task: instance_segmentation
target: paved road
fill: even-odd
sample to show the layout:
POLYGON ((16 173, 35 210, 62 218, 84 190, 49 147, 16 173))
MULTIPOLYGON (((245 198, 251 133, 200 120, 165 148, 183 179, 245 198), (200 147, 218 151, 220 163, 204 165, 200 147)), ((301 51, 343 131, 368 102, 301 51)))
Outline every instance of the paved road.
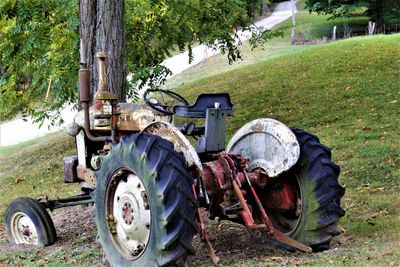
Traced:
MULTIPOLYGON (((189 65, 188 58, 188 52, 184 52, 175 56, 165 60, 163 64, 171 70, 173 74, 173 76, 178 74, 203 61, 209 57, 219 54, 219 51, 216 51, 204 45, 200 45, 192 49, 193 54, 194 58, 193 62, 189 65)), ((258 28, 269 29, 291 17, 292 12, 291 1, 287 1, 278 4, 270 16, 254 23, 258 28)), ((248 40, 251 36, 251 34, 248 30, 243 32, 239 32, 239 36, 242 41, 248 40)))
MULTIPOLYGON (((26 122, 21 119, 17 119, 0 124, 0 146, 6 146, 15 144, 42 136, 50 132, 54 132, 63 128, 73 120, 76 111, 72 110, 72 106, 66 106, 62 112, 62 116, 65 122, 63 125, 55 127, 48 128, 50 122, 45 122, 41 128, 38 127, 38 124, 34 124, 32 120, 28 119, 26 122)), ((188 52, 181 53, 164 61, 164 65, 171 69, 173 76, 178 74, 203 61, 209 57, 214 56, 220 52, 211 49, 204 45, 201 45, 193 48, 194 61, 190 64, 188 62, 188 52)), ((287 1, 278 4, 273 12, 270 16, 255 23, 256 26, 260 28, 269 29, 291 17, 291 1, 287 1)), ((251 34, 247 31, 239 33, 241 41, 249 39, 251 34)))

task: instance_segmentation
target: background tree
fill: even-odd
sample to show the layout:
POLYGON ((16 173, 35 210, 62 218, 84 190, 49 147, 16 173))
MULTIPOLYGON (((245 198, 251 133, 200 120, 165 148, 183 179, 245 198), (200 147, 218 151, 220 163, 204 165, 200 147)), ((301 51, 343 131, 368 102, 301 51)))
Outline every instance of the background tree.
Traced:
POLYGON ((78 7, 74 1, 41 0, 20 1, 2 0, 0 4, 0 65, 3 70, 0 75, 0 120, 10 119, 19 113, 34 116, 38 122, 46 118, 55 120, 60 119, 58 111, 63 105, 76 99, 76 73, 78 69, 78 35, 77 28, 79 24, 78 15, 78 7), (49 89, 48 98, 46 95, 49 89))
MULTIPOLYGON (((133 95, 137 86, 142 86, 147 83, 154 84, 162 83, 170 71, 159 64, 177 50, 188 49, 191 61, 191 49, 194 44, 201 43, 221 50, 229 60, 236 60, 240 54, 235 37, 239 28, 248 29, 251 19, 247 14, 248 6, 246 0, 159 0, 155 1, 139 0, 78 0, 32 0, 28 1, 2 0, 0 4, 0 64, 1 68, 0 77, 0 120, 10 119, 19 113, 34 116, 38 122, 46 118, 60 119, 58 111, 66 103, 76 103, 77 93, 77 78, 79 47, 79 33, 89 42, 86 53, 90 67, 94 70, 93 85, 95 85, 97 71, 94 56, 97 51, 106 50, 110 55, 109 62, 113 62, 107 73, 110 86, 123 100, 126 94, 133 95), (132 73, 132 81, 127 85, 125 73, 132 73), (79 10, 81 21, 81 26, 79 22, 79 10), (114 42, 120 42, 116 47, 114 42)), ((257 35, 255 30, 252 44, 257 44, 256 40, 264 40, 271 36, 269 31, 257 35)))
POLYGON ((120 101, 126 100, 126 89, 125 46, 124 17, 124 0, 79 0, 80 38, 84 44, 86 58, 85 60, 92 71, 91 89, 93 95, 97 88, 98 80, 98 63, 96 57, 96 53, 100 51, 107 52, 108 56, 106 74, 108 89, 117 94, 120 101))
POLYGON ((370 17, 372 21, 377 22, 378 28, 382 29, 383 25, 389 26, 393 26, 400 25, 400 0, 306 0, 305 2, 307 7, 310 11, 319 13, 320 14, 330 14, 334 18, 342 16, 347 16, 352 15, 361 11, 359 10, 365 10, 365 14, 370 17))

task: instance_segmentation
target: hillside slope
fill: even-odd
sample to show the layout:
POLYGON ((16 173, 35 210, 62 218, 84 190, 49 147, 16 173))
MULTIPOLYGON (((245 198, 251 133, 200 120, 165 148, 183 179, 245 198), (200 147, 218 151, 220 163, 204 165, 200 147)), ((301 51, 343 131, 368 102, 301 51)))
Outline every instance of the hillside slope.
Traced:
POLYGON ((400 184, 399 116, 400 94, 400 34, 388 36, 360 37, 321 45, 309 46, 304 50, 288 54, 246 67, 190 83, 178 88, 177 91, 193 100, 197 94, 204 92, 230 92, 235 113, 229 124, 229 134, 231 134, 247 121, 260 117, 271 117, 279 120, 292 127, 298 127, 317 133, 323 141, 335 150, 334 155, 342 166, 346 179, 343 183, 355 185, 362 183, 381 183, 400 184))

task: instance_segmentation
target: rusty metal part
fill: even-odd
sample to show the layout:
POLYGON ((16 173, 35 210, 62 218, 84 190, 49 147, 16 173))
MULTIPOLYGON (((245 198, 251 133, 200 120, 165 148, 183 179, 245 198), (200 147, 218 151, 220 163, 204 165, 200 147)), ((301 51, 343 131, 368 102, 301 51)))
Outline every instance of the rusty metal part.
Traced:
POLYGON ((98 61, 99 66, 98 73, 99 79, 98 84, 98 88, 97 92, 106 91, 107 91, 106 88, 107 84, 106 81, 106 77, 105 60, 108 56, 106 52, 101 51, 97 53, 96 52, 96 56, 99 60, 98 61))
POLYGON ((72 183, 79 182, 79 180, 77 174, 78 158, 77 156, 67 156, 69 157, 64 157, 63 161, 64 165, 64 182, 67 183, 72 183))
POLYGON ((288 210, 298 208, 298 205, 295 191, 291 184, 285 180, 280 183, 273 183, 269 185, 266 198, 264 204, 267 208, 280 209, 284 209, 288 210))
MULTIPOLYGON (((147 127, 151 123, 157 119, 155 114, 146 106, 141 106, 137 104, 131 103, 119 103, 118 106, 119 119, 118 120, 118 126, 119 130, 124 131, 140 131, 147 127)), ((165 121, 169 121, 169 115, 167 120, 165 121)))
POLYGON ((254 199, 262 216, 262 218, 265 224, 268 235, 269 235, 274 239, 298 249, 305 252, 310 253, 312 252, 312 248, 298 241, 291 238, 287 235, 276 229, 274 227, 263 206, 255 190, 250 181, 247 177, 246 172, 244 172, 251 192, 254 199))
POLYGON ((92 171, 88 169, 84 166, 82 165, 78 165, 77 170, 77 174, 78 178, 90 185, 90 186, 95 187, 96 187, 97 181, 96 177, 93 171, 92 171))
POLYGON ((81 68, 79 71, 79 97, 81 102, 89 102, 91 101, 90 94, 90 70, 85 68, 81 68))
POLYGON ((94 98, 97 100, 118 100, 118 96, 116 94, 106 91, 97 91, 94 98))
MULTIPOLYGON (((255 231, 261 234, 261 231, 265 231, 269 237, 293 247, 306 252, 312 252, 311 248, 291 238, 274 227, 260 200, 253 185, 263 188, 268 185, 270 179, 264 174, 258 170, 248 173, 246 172, 247 160, 239 155, 228 154, 225 151, 214 155, 214 160, 203 164, 204 171, 203 174, 206 185, 207 183, 208 194, 214 196, 209 209, 213 217, 218 216, 221 218, 228 217, 228 212, 239 213, 242 219, 242 223, 251 231, 255 231), (251 208, 248 195, 251 195, 253 201, 257 206, 259 213, 255 213, 251 208), (240 209, 238 209, 235 201, 240 202, 240 209), (232 199, 232 188, 236 199, 232 199), (248 190, 251 194, 246 194, 248 190)), ((290 207, 294 205, 295 196, 290 196, 290 187, 283 192, 288 194, 281 196, 281 204, 285 207, 289 205, 290 207)), ((278 198, 278 196, 273 197, 278 198)))
POLYGON ((86 135, 90 140, 95 141, 105 142, 106 141, 112 141, 112 140, 111 136, 93 136, 90 130, 90 116, 89 112, 90 94, 90 75, 87 74, 87 70, 81 66, 81 70, 83 70, 80 74, 79 82, 80 90, 80 100, 83 111, 84 128, 86 135))
POLYGON ((300 148, 296 138, 292 131, 287 126, 280 122, 273 119, 262 119, 254 120, 246 124, 236 132, 228 144, 227 148, 227 152, 234 154, 239 154, 248 159, 250 164, 247 168, 248 171, 259 169, 263 170, 269 177, 275 177, 291 168, 298 160, 300 153, 300 148))
POLYGON ((117 124, 119 116, 119 115, 117 112, 117 108, 116 103, 113 103, 112 106, 112 110, 111 125, 112 131, 111 133, 112 141, 114 144, 118 143, 117 134, 118 136, 118 128, 117 124))
MULTIPOLYGON (((219 266, 220 259, 216 254, 209 239, 208 233, 207 233, 204 222, 201 216, 200 207, 198 207, 197 210, 197 214, 200 226, 200 236, 205 245, 211 260, 215 266, 219 266)), ((196 191, 194 184, 192 186, 192 190, 194 197, 195 197, 197 201, 198 199, 196 191)))
POLYGON ((93 136, 90 130, 90 122, 89 107, 89 103, 85 102, 82 102, 82 107, 84 115, 84 128, 86 136, 92 141, 97 142, 111 142, 113 141, 111 136, 93 136))
POLYGON ((84 194, 80 195, 63 198, 59 198, 52 200, 50 200, 46 197, 42 198, 38 200, 45 208, 50 210, 51 211, 61 208, 66 207, 74 206, 91 204, 95 202, 94 201, 91 196, 91 195, 87 194, 84 194))
POLYGON ((173 125, 167 122, 160 122, 154 122, 150 124, 144 129, 143 128, 142 133, 150 133, 161 137, 169 141, 174 144, 174 148, 177 152, 182 153, 186 161, 188 170, 191 171, 194 178, 202 177, 202 167, 200 159, 198 155, 193 147, 185 136, 173 125))
POLYGON ((233 179, 232 182, 234 190, 235 193, 238 198, 242 208, 241 214, 243 218, 244 224, 245 222, 246 227, 251 228, 255 225, 254 219, 253 218, 252 213, 249 208, 243 195, 236 181, 236 180, 233 179))
MULTIPOLYGON (((161 121, 170 122, 172 118, 171 116, 167 116, 159 115, 154 112, 148 107, 144 105, 140 105, 133 103, 117 103, 117 110, 116 114, 118 115, 117 123, 117 127, 120 132, 135 132, 140 131, 147 127, 151 123, 157 121, 161 121)), ((90 130, 101 133, 112 130, 112 122, 105 127, 97 127, 94 123, 94 118, 101 108, 99 103, 97 108, 91 107, 89 112, 90 114, 89 118, 90 122, 90 130)), ((84 113, 82 109, 76 116, 74 121, 83 128, 84 126, 84 113)))

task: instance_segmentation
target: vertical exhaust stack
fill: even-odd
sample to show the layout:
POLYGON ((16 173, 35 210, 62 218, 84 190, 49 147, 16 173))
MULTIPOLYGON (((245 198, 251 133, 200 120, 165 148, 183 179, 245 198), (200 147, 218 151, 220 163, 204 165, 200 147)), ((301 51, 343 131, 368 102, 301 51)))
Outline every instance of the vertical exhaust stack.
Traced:
POLYGON ((96 56, 98 59, 99 68, 98 69, 98 78, 99 78, 97 91, 94 97, 95 101, 110 101, 112 105, 113 103, 114 102, 118 100, 118 99, 117 95, 110 92, 107 86, 106 75, 106 64, 105 62, 107 57, 108 57, 107 53, 102 51, 97 53, 96 56))
POLYGON ((79 81, 79 99, 82 105, 85 103, 89 104, 91 100, 90 91, 90 71, 87 66, 86 56, 85 49, 85 45, 83 39, 81 39, 80 42, 80 60, 79 81))
POLYGON ((90 130, 90 118, 89 107, 91 99, 90 86, 90 70, 88 69, 88 65, 86 59, 87 58, 85 52, 86 51, 85 46, 83 39, 81 39, 80 44, 80 58, 79 81, 79 99, 81 107, 84 113, 84 128, 86 135, 91 141, 100 142, 110 142, 116 139, 109 136, 93 136, 90 130))

